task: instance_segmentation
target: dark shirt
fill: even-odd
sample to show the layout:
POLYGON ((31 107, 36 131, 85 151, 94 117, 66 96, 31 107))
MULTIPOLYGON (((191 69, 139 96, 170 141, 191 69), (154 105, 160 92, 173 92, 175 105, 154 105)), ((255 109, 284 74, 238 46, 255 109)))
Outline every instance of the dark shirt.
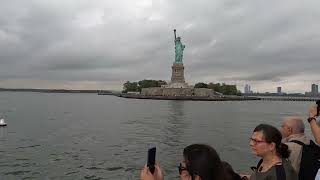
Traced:
POLYGON ((251 175, 250 180, 283 180, 281 179, 277 179, 276 168, 276 166, 283 166, 286 176, 286 180, 298 180, 298 177, 295 171, 291 165, 289 161, 285 160, 282 160, 282 165, 276 165, 270 168, 268 171, 264 172, 260 172, 256 171, 251 175))

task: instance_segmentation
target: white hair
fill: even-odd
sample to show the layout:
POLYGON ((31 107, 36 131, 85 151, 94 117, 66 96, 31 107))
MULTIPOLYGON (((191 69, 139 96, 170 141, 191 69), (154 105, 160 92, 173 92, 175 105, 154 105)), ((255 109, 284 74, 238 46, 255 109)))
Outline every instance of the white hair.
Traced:
POLYGON ((292 128, 293 133, 295 134, 300 133, 304 133, 305 129, 305 126, 302 118, 298 116, 289 116, 291 117, 286 117, 284 121, 288 127, 292 128))

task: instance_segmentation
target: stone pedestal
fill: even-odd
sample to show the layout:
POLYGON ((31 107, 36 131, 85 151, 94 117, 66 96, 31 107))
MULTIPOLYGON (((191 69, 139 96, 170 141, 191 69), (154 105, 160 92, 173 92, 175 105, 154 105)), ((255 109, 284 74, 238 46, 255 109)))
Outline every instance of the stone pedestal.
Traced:
POLYGON ((185 83, 184 72, 184 68, 183 64, 178 64, 174 63, 172 67, 172 70, 171 83, 185 83))
POLYGON ((184 68, 183 64, 173 63, 172 67, 172 71, 171 82, 167 85, 161 86, 164 88, 192 88, 192 87, 188 85, 185 81, 184 74, 184 68))
POLYGON ((178 87, 180 88, 161 87, 153 87, 149 88, 143 88, 141 92, 141 95, 146 96, 183 96, 187 97, 191 96, 206 97, 218 97, 212 89, 202 88, 184 88, 178 87))

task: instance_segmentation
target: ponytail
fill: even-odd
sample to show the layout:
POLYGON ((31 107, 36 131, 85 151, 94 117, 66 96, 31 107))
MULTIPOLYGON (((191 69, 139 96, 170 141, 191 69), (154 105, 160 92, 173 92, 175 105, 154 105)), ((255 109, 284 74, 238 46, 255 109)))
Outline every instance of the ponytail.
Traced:
POLYGON ((280 143, 279 146, 278 145, 276 149, 277 153, 281 156, 280 157, 285 159, 288 158, 291 152, 290 151, 288 148, 288 145, 284 144, 285 143, 280 143))

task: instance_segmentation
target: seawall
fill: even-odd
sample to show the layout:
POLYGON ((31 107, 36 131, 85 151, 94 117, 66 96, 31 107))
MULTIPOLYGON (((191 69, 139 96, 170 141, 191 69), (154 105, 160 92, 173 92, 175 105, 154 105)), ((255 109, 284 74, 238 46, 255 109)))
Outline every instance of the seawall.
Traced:
POLYGON ((116 96, 126 98, 141 99, 145 99, 164 100, 181 100, 200 101, 240 101, 257 100, 261 100, 260 98, 254 97, 236 96, 217 96, 213 97, 199 96, 147 96, 139 94, 119 94, 116 96))

